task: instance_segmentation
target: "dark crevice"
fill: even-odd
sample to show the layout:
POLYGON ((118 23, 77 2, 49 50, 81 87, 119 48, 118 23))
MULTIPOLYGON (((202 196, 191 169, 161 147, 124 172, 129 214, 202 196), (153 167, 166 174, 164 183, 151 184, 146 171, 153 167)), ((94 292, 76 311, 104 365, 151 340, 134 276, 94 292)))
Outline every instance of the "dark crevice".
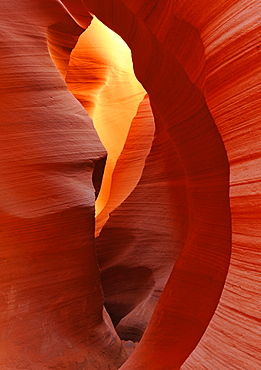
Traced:
POLYGON ((95 198, 96 200, 100 191, 101 186, 104 173, 105 166, 106 164, 107 156, 96 161, 95 166, 93 171, 92 180, 95 191, 95 198))

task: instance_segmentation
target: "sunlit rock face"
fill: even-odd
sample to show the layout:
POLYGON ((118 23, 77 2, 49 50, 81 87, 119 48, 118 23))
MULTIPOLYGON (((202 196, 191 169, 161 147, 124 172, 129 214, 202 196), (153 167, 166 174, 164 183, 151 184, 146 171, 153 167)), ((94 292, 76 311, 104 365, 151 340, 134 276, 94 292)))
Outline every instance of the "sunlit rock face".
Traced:
POLYGON ((85 369, 159 370, 168 369, 257 369, 261 367, 260 348, 260 256, 258 245, 260 238, 260 170, 258 165, 260 148, 260 19, 261 7, 259 1, 221 1, 121 0, 39 0, 5 1, 1 0, 1 126, 1 171, 0 370, 85 369))

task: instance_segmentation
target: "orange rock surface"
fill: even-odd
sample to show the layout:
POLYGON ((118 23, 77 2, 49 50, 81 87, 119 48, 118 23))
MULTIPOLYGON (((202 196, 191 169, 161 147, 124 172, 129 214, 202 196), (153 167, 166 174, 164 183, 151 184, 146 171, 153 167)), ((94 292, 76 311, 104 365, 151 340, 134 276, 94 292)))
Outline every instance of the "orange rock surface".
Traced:
POLYGON ((161 370, 169 369, 196 370, 261 369, 260 280, 260 92, 261 67, 260 62, 261 6, 259 0, 222 0, 218 2, 183 0, 35 0, 33 4, 28 0, 1 0, 0 112, 2 129, 0 139, 1 171, 0 370, 84 369, 161 370))

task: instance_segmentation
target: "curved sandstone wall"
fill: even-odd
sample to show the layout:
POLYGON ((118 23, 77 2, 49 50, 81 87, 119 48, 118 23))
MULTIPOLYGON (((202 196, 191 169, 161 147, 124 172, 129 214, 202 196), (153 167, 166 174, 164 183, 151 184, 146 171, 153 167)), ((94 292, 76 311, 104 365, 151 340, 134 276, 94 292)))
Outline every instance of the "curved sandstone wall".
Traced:
POLYGON ((184 0, 78 0, 35 0, 33 6, 29 0, 1 2, 1 139, 1 222, 0 369, 12 370, 21 369, 120 369, 124 370, 205 369, 258 369, 261 365, 260 350, 260 278, 259 226, 260 206, 260 144, 260 5, 258 0, 241 0, 216 2, 184 0), (101 188, 96 204, 96 242, 95 237, 95 196, 101 188), (107 161, 101 186, 102 167, 107 154, 107 161))

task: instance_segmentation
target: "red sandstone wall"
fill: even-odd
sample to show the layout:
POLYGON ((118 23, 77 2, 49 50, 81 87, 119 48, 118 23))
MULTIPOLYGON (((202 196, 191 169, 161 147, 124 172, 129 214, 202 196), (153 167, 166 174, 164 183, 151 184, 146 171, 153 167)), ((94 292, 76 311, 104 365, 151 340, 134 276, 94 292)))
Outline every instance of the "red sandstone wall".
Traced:
MULTIPOLYGON (((3 128, 1 137, 2 181, 1 215, 2 237, 0 368, 7 369, 65 368, 72 369, 119 368, 125 358, 117 332, 122 339, 138 340, 146 328, 140 344, 121 369, 257 369, 261 366, 260 351, 260 322, 258 307, 260 299, 260 255, 259 251, 260 181, 259 159, 260 105, 260 5, 258 1, 156 1, 119 0, 115 1, 63 1, 81 28, 66 13, 57 1, 36 1, 33 8, 29 1, 2 3, 1 29, 4 35, 1 50, 1 120, 3 128), (121 36, 131 48, 136 76, 149 95, 137 107, 122 151, 117 160, 104 209, 97 218, 97 225, 102 225, 111 214, 95 243, 101 274, 101 282, 94 248, 94 190, 91 183, 94 164, 105 155, 90 118, 68 91, 65 83, 55 68, 48 52, 75 95, 73 85, 84 59, 69 62, 71 52, 84 28, 90 24, 91 17, 88 10, 121 36), (116 328, 116 332, 103 309, 103 291, 106 307, 116 328), (130 160, 130 174, 125 168, 130 160), (15 20, 10 27, 10 17, 15 20)), ((88 97, 94 90, 92 85, 86 92, 86 101, 91 101, 88 97)))
POLYGON ((110 361, 115 368, 119 367, 125 357, 121 355, 121 343, 110 323, 110 319, 103 311, 103 298, 98 267, 94 247, 94 190, 92 184, 92 172, 96 162, 105 156, 106 152, 99 140, 91 119, 78 101, 73 97, 51 59, 48 48, 57 56, 60 68, 64 71, 70 50, 74 46, 81 31, 56 1, 44 1, 36 0, 33 5, 31 1, 17 1, 1 2, 1 108, 1 137, 0 141, 1 165, 1 259, 0 282, 1 286, 0 303, 0 370, 62 368, 71 369, 105 367, 110 361))

